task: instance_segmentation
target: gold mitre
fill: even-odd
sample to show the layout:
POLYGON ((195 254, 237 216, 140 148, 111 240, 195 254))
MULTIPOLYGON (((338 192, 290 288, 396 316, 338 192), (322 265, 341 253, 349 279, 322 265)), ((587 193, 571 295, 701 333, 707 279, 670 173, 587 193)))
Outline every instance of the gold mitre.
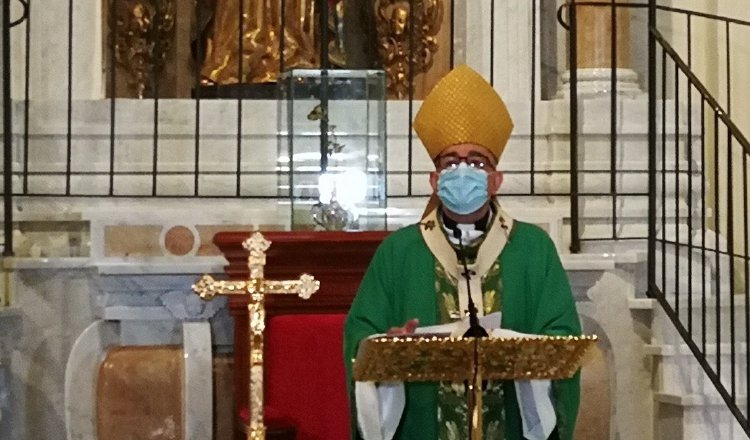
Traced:
POLYGON ((468 143, 481 145, 494 154, 495 159, 499 159, 513 130, 513 122, 503 101, 488 82, 473 69, 465 65, 461 65, 452 70, 436 84, 424 101, 415 118, 413 126, 431 158, 435 159, 444 149, 454 145, 468 143))

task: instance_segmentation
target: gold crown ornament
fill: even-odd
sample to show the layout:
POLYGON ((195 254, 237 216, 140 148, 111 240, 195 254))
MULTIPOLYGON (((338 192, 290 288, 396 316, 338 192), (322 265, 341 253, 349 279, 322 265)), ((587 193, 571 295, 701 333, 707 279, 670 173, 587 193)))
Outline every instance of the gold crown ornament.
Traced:
POLYGON ((478 73, 466 65, 461 65, 455 68, 439 81, 425 99, 415 118, 413 126, 433 161, 445 149, 454 145, 469 143, 483 146, 493 154, 496 160, 501 156, 513 129, 513 123, 505 104, 489 83, 478 73))

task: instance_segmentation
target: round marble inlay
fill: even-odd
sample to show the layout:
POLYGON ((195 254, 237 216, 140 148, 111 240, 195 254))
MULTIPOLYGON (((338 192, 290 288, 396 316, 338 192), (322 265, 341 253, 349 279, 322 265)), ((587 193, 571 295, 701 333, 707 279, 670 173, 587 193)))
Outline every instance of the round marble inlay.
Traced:
POLYGON ((164 234, 163 241, 164 249, 169 253, 176 256, 183 256, 192 252, 196 246, 196 235, 194 230, 188 227, 180 225, 170 227, 164 234))

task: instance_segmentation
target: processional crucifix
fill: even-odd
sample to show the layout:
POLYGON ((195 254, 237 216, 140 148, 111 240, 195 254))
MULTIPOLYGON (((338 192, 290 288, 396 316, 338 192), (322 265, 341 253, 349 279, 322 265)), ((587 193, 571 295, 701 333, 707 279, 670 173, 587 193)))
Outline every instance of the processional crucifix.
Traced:
POLYGON ((192 288, 203 300, 212 300, 216 295, 235 296, 248 295, 249 335, 249 418, 247 440, 265 440, 263 381, 263 347, 265 323, 265 294, 296 294, 306 300, 319 289, 321 283, 309 274, 302 274, 298 280, 273 281, 264 279, 264 268, 266 261, 266 252, 271 244, 260 232, 256 232, 241 244, 249 253, 247 263, 249 274, 249 281, 232 281, 216 280, 209 275, 204 275, 192 288))

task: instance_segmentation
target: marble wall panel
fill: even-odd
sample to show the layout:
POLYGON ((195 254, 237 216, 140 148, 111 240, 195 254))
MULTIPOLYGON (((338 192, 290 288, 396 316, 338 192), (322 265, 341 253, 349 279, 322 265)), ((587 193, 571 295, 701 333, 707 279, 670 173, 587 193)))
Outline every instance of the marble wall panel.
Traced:
POLYGON ((68 354, 78 336, 92 321, 98 309, 90 294, 92 288, 91 271, 86 269, 59 268, 47 270, 36 269, 15 272, 14 306, 19 309, 20 328, 19 339, 8 355, 8 370, 12 405, 7 415, 7 429, 0 434, 3 438, 40 440, 59 437, 65 430, 65 419, 63 405, 65 370, 68 354))
MULTIPOLYGON (((237 168, 237 153, 238 143, 236 139, 228 138, 212 139, 205 141, 201 148, 201 154, 198 166, 199 172, 236 172, 237 168)), ((194 162, 194 157, 189 160, 194 162)))
MULTIPOLYGON (((29 20, 14 28, 11 41, 12 49, 12 62, 14 66, 25 66, 27 26, 30 26, 29 60, 33 68, 29 69, 30 89, 31 96, 36 99, 66 99, 68 80, 67 68, 61 66, 68 66, 68 52, 69 4, 65 2, 45 2, 32 9, 29 20), (42 68, 42 66, 56 66, 59 68, 42 68)), ((102 57, 101 2, 72 3, 73 29, 73 57, 71 86, 73 97, 78 99, 97 98, 103 96, 102 57)), ((13 68, 13 98, 24 97, 25 70, 13 68)), ((11 4, 13 17, 20 17, 22 13, 21 4, 11 4)))
POLYGON ((75 195, 95 195, 106 196, 109 194, 110 184, 110 179, 108 175, 72 175, 70 178, 70 194, 75 195))
MULTIPOLYGON (((194 129, 189 115, 194 103, 186 101, 165 101, 161 104, 170 107, 170 112, 165 112, 171 119, 160 125, 160 137, 157 143, 160 172, 180 171, 190 172, 194 169, 195 151, 194 129)), ((115 145, 116 170, 150 173, 153 168, 154 141, 150 138, 148 118, 143 119, 142 113, 149 108, 140 104, 123 103, 119 111, 129 116, 131 123, 124 124, 117 130, 119 137, 115 145), (126 136, 120 129, 140 135, 134 137, 126 136)), ((235 163, 237 143, 235 126, 219 119, 228 115, 229 104, 210 102, 203 109, 213 109, 202 121, 200 148, 200 168, 204 170, 221 170, 232 168, 235 163)), ((109 152, 108 139, 91 135, 99 132, 95 115, 100 115, 95 102, 80 102, 80 108, 90 108, 91 120, 87 121, 86 130, 73 137, 72 170, 104 171, 109 169, 109 152)), ((249 171, 274 170, 278 165, 279 139, 274 135, 276 128, 266 123, 264 128, 243 126, 242 151, 242 169, 249 171), (257 134, 247 133, 244 129, 257 130, 257 134)), ((555 127, 540 123, 535 144, 535 169, 558 168, 567 160, 567 140, 564 136, 566 120, 561 120, 558 128, 564 131, 555 135, 555 127)), ((67 144, 61 132, 60 137, 32 135, 29 151, 30 169, 61 172, 65 169, 67 144)), ((608 121, 590 123, 591 132, 582 136, 579 146, 582 160, 595 168, 598 161, 609 161, 608 121)), ((389 120, 395 120, 389 127, 388 168, 393 171, 405 169, 408 164, 409 147, 406 137, 399 133, 398 115, 404 111, 402 102, 389 106, 389 120)), ((528 169, 530 139, 524 135, 528 128, 519 125, 507 147, 501 164, 502 168, 510 170, 528 169)), ((641 124, 639 134, 621 134, 618 144, 619 160, 626 162, 642 158, 644 128, 641 124)), ((118 194, 148 194, 151 185, 147 176, 118 176, 118 194)), ((414 137, 411 148, 413 170, 430 171, 433 165, 420 145, 419 139, 414 137)), ((608 100, 595 99, 586 102, 583 113, 602 114, 608 100)), ((32 182, 35 191, 47 192, 60 187, 59 183, 53 184, 45 177, 32 182)), ((539 105, 538 118, 543 121, 556 107, 558 103, 539 105)), ((177 188, 169 188, 170 184, 166 184, 165 192, 177 194, 189 193, 184 184, 177 184, 177 188)), ((622 106, 637 105, 642 105, 639 100, 623 100, 622 106)), ((47 127, 39 133, 55 133, 57 129, 47 127)), ((96 193, 103 191, 102 184, 95 183, 96 193)), ((625 120, 624 133, 630 133, 625 120)), ((668 138, 667 149, 673 143, 668 138)), ((666 156, 670 157, 674 154, 668 151, 666 156)), ((267 190, 261 195, 271 195, 267 190)), ((684 141, 680 148, 685 150, 684 141)), ((681 127, 683 134, 687 128, 681 127)))
MULTIPOLYGON (((283 178, 278 177, 274 175, 270 176, 264 175, 242 175, 241 180, 240 195, 245 196, 278 197, 281 190, 281 194, 285 193, 284 188, 280 188, 280 185, 286 185, 288 188, 288 182, 283 178)), ((236 180, 231 181, 235 182, 236 180)))
MULTIPOLYGON (((157 147, 158 149, 158 156, 159 170, 167 172, 194 172, 195 166, 195 145, 194 138, 190 137, 170 135, 166 135, 159 138, 157 147)), ((212 140, 205 140, 201 146, 201 151, 205 148, 211 149, 212 140)))
POLYGON ((288 163, 288 150, 287 138, 283 136, 277 136, 273 134, 264 134, 262 135, 245 136, 242 141, 241 162, 242 171, 259 172, 272 172, 276 170, 281 166, 288 163), (287 158, 282 164, 282 156, 287 158))
MULTIPOLYGON (((42 136, 29 138, 28 145, 23 146, 28 150, 27 158, 29 171, 58 172, 62 172, 66 169, 67 151, 67 143, 63 138, 43 137, 42 136)), ((22 161, 21 157, 17 160, 22 161)))
POLYGON ((28 194, 59 195, 65 195, 66 191, 66 179, 64 175, 28 175, 27 182, 28 194))
POLYGON ((141 137, 137 138, 118 138, 114 150, 115 171, 120 172, 151 172, 153 169, 153 162, 154 140, 147 137, 141 137))
POLYGON ((150 255, 163 255, 164 252, 159 242, 158 237, 162 230, 162 226, 152 225, 139 225, 117 226, 113 225, 104 227, 104 242, 105 256, 136 257, 150 255))
POLYGON ((121 196, 149 196, 152 194, 153 186, 152 176, 146 175, 115 175, 113 179, 114 183, 114 194, 121 196))
POLYGON ((186 434, 182 421, 184 417, 182 404, 183 396, 183 379, 185 372, 183 366, 183 349, 178 346, 169 346, 135 347, 114 347, 107 354, 99 370, 96 399, 97 439, 123 440, 137 438, 168 439, 184 439, 186 434))
MULTIPOLYGON (((70 148, 71 168, 71 172, 91 172, 108 173, 110 168, 111 151, 113 146, 109 138, 105 136, 78 136, 72 139, 70 148)), ((68 148, 65 142, 59 142, 58 147, 64 151, 68 148)), ((118 147, 129 149, 129 145, 125 146, 114 142, 115 153, 118 147)), ((29 145, 30 151, 32 151, 33 146, 29 145)), ((115 154, 116 160, 120 158, 115 154)))
POLYGON ((397 175, 393 174, 389 174, 387 178, 388 196, 392 197, 397 196, 404 196, 408 194, 408 185, 407 176, 402 174, 397 175))
MULTIPOLYGON (((213 243, 213 238, 216 233, 226 231, 235 231, 244 232, 253 230, 254 226, 250 225, 230 225, 197 225, 196 228, 199 233, 200 243, 195 255, 204 256, 217 256, 221 255, 221 251, 213 243)), ((278 229, 278 225, 258 225, 257 228, 262 231, 278 229)))
POLYGON ((237 179, 236 175, 231 174, 225 175, 213 175, 201 174, 198 180, 198 190, 201 195, 215 197, 232 197, 236 195, 236 183, 237 179))
POLYGON ((157 195, 161 196, 180 197, 190 197, 194 195, 195 182, 195 178, 192 172, 186 172, 183 174, 173 174, 161 175, 157 177, 157 195))

